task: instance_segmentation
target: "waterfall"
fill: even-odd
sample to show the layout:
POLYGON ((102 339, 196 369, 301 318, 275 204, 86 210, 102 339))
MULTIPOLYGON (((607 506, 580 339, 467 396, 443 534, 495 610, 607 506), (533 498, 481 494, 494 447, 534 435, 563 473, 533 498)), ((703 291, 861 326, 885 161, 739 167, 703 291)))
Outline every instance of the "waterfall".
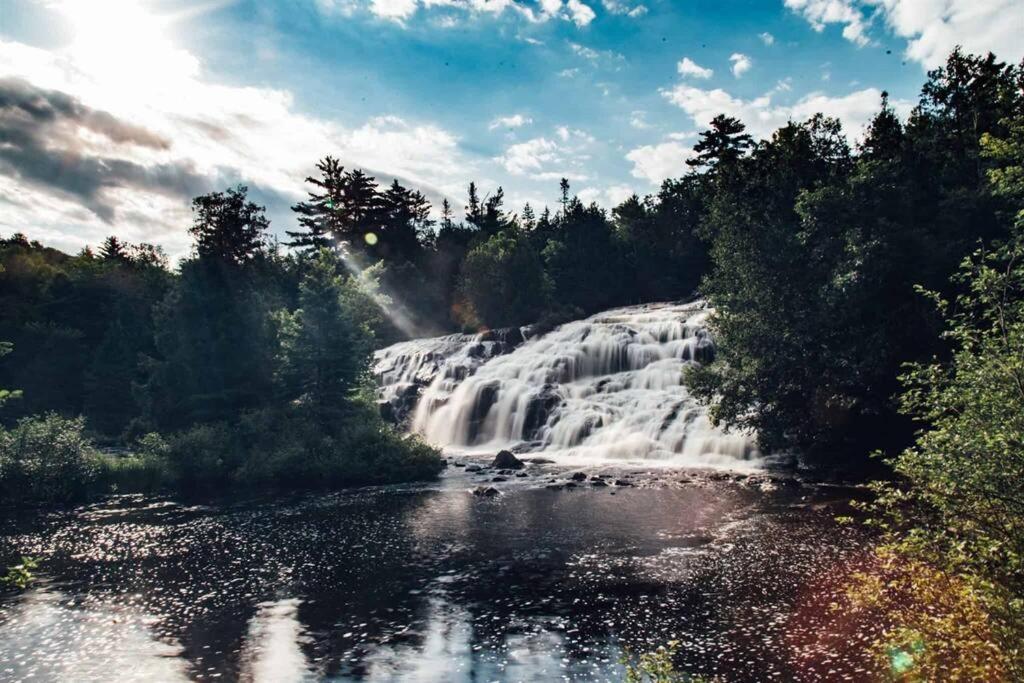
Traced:
POLYGON ((651 461, 690 466, 750 466, 760 459, 751 435, 734 431, 726 433, 712 425, 705 409, 690 396, 682 381, 686 367, 714 357, 714 343, 702 323, 710 312, 702 301, 685 304, 653 304, 616 309, 561 326, 545 334, 531 337, 528 328, 475 335, 459 335, 400 343, 376 353, 375 373, 380 383, 382 404, 394 418, 407 420, 410 430, 450 452, 492 452, 505 448, 574 462, 651 461))

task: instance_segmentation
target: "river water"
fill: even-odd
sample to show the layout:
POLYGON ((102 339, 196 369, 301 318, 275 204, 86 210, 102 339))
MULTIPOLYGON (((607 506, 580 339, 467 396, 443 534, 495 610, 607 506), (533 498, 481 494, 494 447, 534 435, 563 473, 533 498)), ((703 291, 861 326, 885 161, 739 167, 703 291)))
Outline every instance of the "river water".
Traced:
POLYGON ((864 679, 866 664, 829 633, 822 617, 841 577, 859 557, 864 542, 857 531, 831 521, 850 492, 801 484, 777 485, 755 476, 724 479, 695 471, 591 469, 635 485, 549 489, 552 480, 566 481, 570 471, 556 465, 533 465, 527 476, 493 484, 503 494, 489 499, 470 492, 495 474, 452 467, 439 482, 427 486, 385 487, 322 495, 193 505, 160 498, 118 497, 74 510, 5 516, 0 524, 0 559, 28 553, 43 558, 40 581, 24 593, 0 597, 0 680, 7 681, 482 681, 621 680, 623 651, 647 651, 678 639, 684 668, 737 681, 864 679))

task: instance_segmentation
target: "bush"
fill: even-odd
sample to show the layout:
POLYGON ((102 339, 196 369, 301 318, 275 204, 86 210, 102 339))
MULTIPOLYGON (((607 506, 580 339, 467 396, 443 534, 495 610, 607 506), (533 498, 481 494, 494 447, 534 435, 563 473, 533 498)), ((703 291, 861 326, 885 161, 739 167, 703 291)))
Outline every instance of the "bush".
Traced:
POLYGON ((78 418, 70 419, 52 413, 41 416, 22 418, 13 430, 0 430, 0 498, 8 502, 67 502, 84 498, 95 484, 99 473, 99 457, 91 441, 84 436, 84 419, 78 418))
POLYGON ((357 402, 336 418, 338 426, 326 426, 309 411, 295 407, 254 411, 244 414, 236 424, 199 425, 171 437, 167 446, 166 461, 176 487, 185 490, 232 486, 256 488, 302 489, 405 482, 433 478, 443 469, 444 464, 437 451, 417 439, 403 436, 381 421, 368 405, 357 402))
POLYGON ((169 446, 158 433, 148 433, 137 441, 133 453, 126 455, 101 454, 99 462, 100 468, 99 480, 105 490, 118 493, 139 492, 155 492, 165 487, 172 479, 168 456, 169 446))

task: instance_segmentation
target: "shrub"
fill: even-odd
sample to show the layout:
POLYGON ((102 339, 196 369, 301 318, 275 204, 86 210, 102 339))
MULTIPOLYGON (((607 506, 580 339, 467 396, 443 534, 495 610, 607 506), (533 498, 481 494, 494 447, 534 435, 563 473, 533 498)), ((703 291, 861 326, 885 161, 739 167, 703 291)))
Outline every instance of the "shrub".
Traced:
POLYGON ((91 441, 83 435, 84 420, 80 418, 68 419, 52 413, 41 416, 22 418, 13 430, 0 430, 0 498, 12 502, 67 502, 83 498, 95 484, 99 473, 99 457, 91 441))
POLYGON ((168 485, 172 478, 168 457, 169 447, 165 440, 157 433, 148 433, 137 441, 133 452, 127 455, 102 454, 99 461, 100 469, 99 480, 105 490, 122 493, 135 492, 155 492, 168 485))

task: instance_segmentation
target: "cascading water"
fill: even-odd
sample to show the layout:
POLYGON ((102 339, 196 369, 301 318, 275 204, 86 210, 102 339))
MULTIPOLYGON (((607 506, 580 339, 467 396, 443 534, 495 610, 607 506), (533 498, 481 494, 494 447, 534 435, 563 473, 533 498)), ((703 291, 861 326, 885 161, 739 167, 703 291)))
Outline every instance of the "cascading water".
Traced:
POLYGON ((561 326, 550 332, 527 340, 527 330, 504 331, 504 335, 461 335, 404 342, 378 352, 375 366, 384 402, 396 416, 411 414, 410 428, 431 443, 453 452, 491 452, 505 448, 571 462, 656 461, 672 465, 737 467, 754 465, 760 458, 750 434, 722 431, 711 424, 705 410, 690 396, 682 381, 687 366, 713 357, 714 343, 702 325, 709 312, 702 301, 685 304, 657 304, 616 309, 561 326))

